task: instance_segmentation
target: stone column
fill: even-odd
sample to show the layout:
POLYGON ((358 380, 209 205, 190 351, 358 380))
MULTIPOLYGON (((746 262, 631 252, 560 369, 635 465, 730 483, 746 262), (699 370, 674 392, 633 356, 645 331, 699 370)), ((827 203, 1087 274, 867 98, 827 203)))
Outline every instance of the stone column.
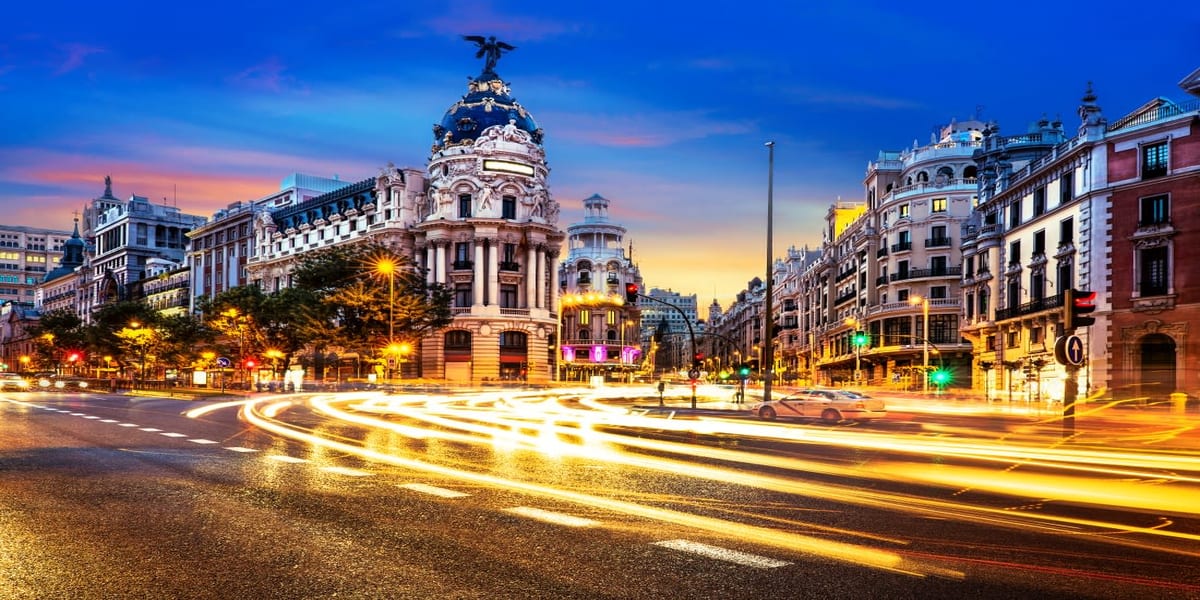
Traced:
POLYGON ((473 304, 477 306, 484 304, 484 295, 486 283, 484 276, 484 261, 486 254, 486 248, 487 240, 483 239, 475 239, 474 244, 473 289, 473 304))
POLYGON ((526 286, 526 293, 525 306, 530 309, 540 307, 540 300, 537 295, 537 285, 540 280, 538 276, 539 272, 539 248, 535 247, 531 245, 528 250, 525 268, 526 286))
POLYGON ((499 251, 498 242, 491 240, 485 240, 485 253, 487 257, 488 279, 488 303, 493 306, 498 306, 499 272, 499 251))

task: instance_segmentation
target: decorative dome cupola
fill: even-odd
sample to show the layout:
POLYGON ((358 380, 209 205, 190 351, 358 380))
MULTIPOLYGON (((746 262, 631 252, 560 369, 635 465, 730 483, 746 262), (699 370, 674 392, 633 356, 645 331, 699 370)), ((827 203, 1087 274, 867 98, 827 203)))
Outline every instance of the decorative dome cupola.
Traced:
POLYGON ((448 109, 440 124, 434 124, 434 151, 450 146, 472 142, 491 126, 512 124, 530 135, 532 142, 541 145, 543 134, 530 113, 511 96, 508 85, 494 71, 496 63, 502 53, 516 48, 491 36, 486 39, 482 36, 463 36, 467 40, 476 43, 479 47, 476 58, 485 58, 484 69, 478 77, 469 81, 467 94, 448 109))

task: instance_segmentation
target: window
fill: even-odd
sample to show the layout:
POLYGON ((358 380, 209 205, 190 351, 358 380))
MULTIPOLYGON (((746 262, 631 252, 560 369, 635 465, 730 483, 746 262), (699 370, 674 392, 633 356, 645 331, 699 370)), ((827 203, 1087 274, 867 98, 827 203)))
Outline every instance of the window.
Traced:
POLYGON ((1138 259, 1140 263, 1140 280, 1139 291, 1141 296, 1167 295, 1169 288, 1168 284, 1169 260, 1168 247, 1164 245, 1145 249, 1138 252, 1138 259))
POLYGON ((1016 199, 1009 207, 1009 227, 1014 228, 1020 225, 1021 221, 1021 201, 1016 199))
POLYGON ((499 341, 501 349, 518 350, 523 350, 527 348, 527 336, 524 332, 510 331, 501 332, 499 341))
POLYGON ((946 198, 936 198, 931 200, 931 213, 943 213, 947 211, 947 202, 948 202, 946 198))
POLYGON ((1006 347, 1010 348, 1016 348, 1019 344, 1020 336, 1018 331, 1010 331, 1006 333, 1007 339, 1006 347))
POLYGON ((1035 256, 1044 255, 1046 250, 1045 243, 1046 238, 1044 230, 1034 232, 1033 249, 1032 254, 1035 256))
POLYGON ((897 293, 897 302, 907 302, 909 298, 909 290, 905 289, 906 290, 899 290, 897 293))
POLYGON ((1046 190, 1044 186, 1040 186, 1034 191, 1033 200, 1033 212, 1034 216, 1040 216, 1046 212, 1046 190))
POLYGON ((1060 206, 1068 203, 1074 198, 1073 179, 1073 173, 1069 172, 1063 175, 1060 181, 1060 194, 1059 202, 1060 206))
POLYGON ((947 299, 947 286, 931 286, 929 291, 929 295, 931 299, 947 299))
POLYGON ((1168 143, 1165 141, 1155 144, 1142 147, 1142 179, 1147 179, 1164 176, 1168 173, 1168 143))
POLYGON ((501 284, 499 290, 499 300, 501 308, 519 308, 517 285, 513 284, 501 284))
POLYGON ((910 215, 910 205, 906 203, 899 206, 899 218, 908 218, 910 215))
POLYGON ((1020 304, 1020 283, 1018 279, 1013 278, 1008 281, 1007 288, 1007 295, 1006 302, 1007 308, 1012 309, 1017 308, 1020 304))
POLYGON ((453 266, 456 269, 468 269, 472 267, 473 263, 471 259, 471 242, 459 242, 454 245, 455 251, 455 258, 453 266))
POLYGON ((987 318, 989 307, 989 295, 988 290, 985 288, 980 290, 978 297, 978 312, 982 318, 987 318))
POLYGON ((578 320, 581 325, 590 325, 590 311, 583 307, 578 314, 578 320))
POLYGON ((458 198, 458 218, 468 218, 472 216, 471 211, 471 194, 460 194, 458 198))
POLYGON ((1021 261, 1021 244, 1019 240, 1010 243, 1009 260, 1009 265, 1018 265, 1021 261))
POLYGON ((1167 195, 1159 195, 1140 199, 1139 221, 1138 223, 1139 227, 1154 225, 1162 225, 1169 222, 1169 199, 1167 195))
POLYGON ((1030 273, 1030 294, 1031 300, 1039 300, 1043 298, 1045 294, 1045 273, 1039 270, 1030 273))
POLYGON ((471 348, 471 332, 462 330, 454 330, 446 333, 445 338, 445 349, 450 350, 469 351, 471 348))
POLYGON ((502 197, 502 218, 507 219, 516 219, 516 206, 517 202, 515 196, 506 195, 502 197))
POLYGON ((1060 246, 1064 246, 1073 243, 1073 218, 1068 218, 1060 221, 1060 232, 1059 236, 1060 240, 1060 246))
POLYGON ((946 256, 936 256, 930 258, 931 275, 936 276, 944 276, 948 274, 948 260, 946 256))
POLYGON ((517 250, 517 244, 513 243, 504 243, 502 247, 502 261, 511 263, 516 262, 517 250))
POLYGON ((1030 344, 1032 345, 1041 343, 1043 338, 1043 329, 1039 327, 1034 327, 1030 329, 1030 344))
POLYGON ((966 316, 968 320, 974 319, 975 309, 975 304, 974 306, 975 299, 974 294, 970 293, 966 293, 965 298, 966 316))
POLYGON ((472 287, 470 283, 459 283, 455 285, 455 290, 454 307, 471 307, 473 302, 472 293, 472 287))

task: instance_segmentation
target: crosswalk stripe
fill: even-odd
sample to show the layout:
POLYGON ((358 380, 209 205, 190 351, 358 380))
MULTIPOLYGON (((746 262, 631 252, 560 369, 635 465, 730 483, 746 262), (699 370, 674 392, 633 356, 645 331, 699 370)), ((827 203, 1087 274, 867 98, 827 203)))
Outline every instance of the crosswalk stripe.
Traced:
POLYGON ((715 559, 751 567, 762 568, 775 568, 789 565, 791 563, 770 558, 682 539, 659 541, 653 545, 696 554, 715 559))
POLYGON ((423 493, 446 498, 456 498, 465 497, 471 495, 466 493, 425 484, 417 483, 409 483, 407 484, 401 484, 400 487, 423 493))

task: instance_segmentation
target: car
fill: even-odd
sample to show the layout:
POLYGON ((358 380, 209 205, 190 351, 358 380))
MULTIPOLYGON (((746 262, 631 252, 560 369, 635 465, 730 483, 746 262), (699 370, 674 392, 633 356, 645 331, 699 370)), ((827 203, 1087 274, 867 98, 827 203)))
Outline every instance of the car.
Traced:
POLYGON ((38 387, 43 391, 66 390, 86 390, 89 386, 88 381, 82 378, 65 375, 56 375, 41 376, 38 381, 38 387))
POLYGON ((747 407, 753 414, 764 420, 774 420, 778 418, 817 419, 830 424, 848 420, 861 422, 886 417, 886 407, 883 401, 861 393, 829 389, 802 389, 781 398, 774 398, 769 402, 758 402, 747 407))
POLYGON ((31 387, 29 380, 16 373, 5 372, 0 374, 0 390, 15 390, 20 391, 27 390, 31 387))

